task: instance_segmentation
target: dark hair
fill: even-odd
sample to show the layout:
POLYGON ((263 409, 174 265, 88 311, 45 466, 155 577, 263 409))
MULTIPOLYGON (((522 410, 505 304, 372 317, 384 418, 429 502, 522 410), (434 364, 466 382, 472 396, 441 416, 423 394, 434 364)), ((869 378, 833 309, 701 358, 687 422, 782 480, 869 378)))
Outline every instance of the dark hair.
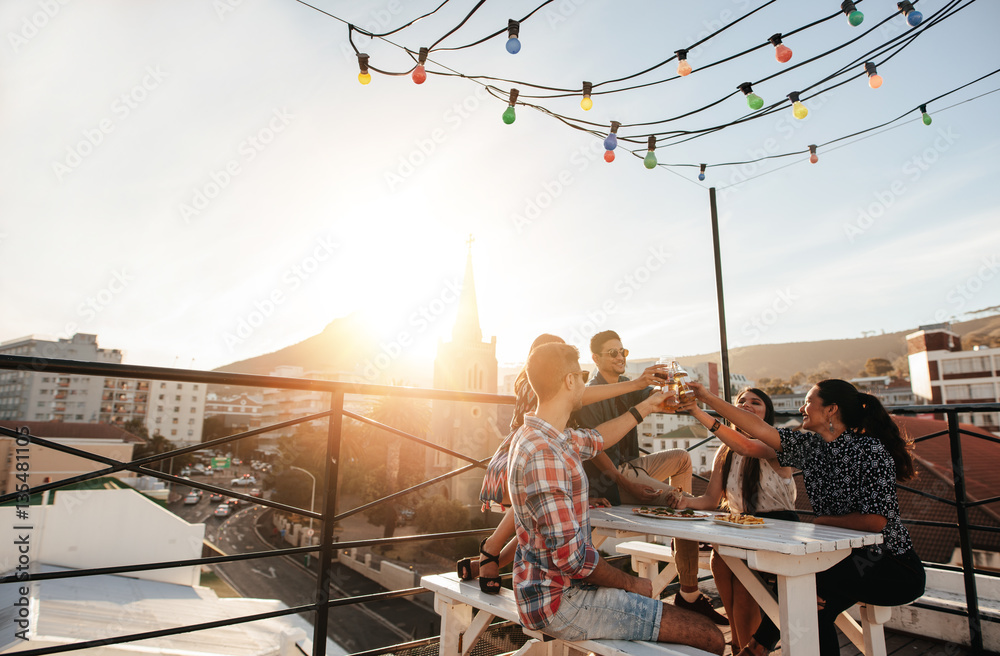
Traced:
MULTIPOLYGON (((759 458, 744 458, 742 470, 743 476, 741 489, 744 505, 743 513, 752 514, 756 511, 756 503, 758 496, 760 481, 761 462, 759 458)), ((749 392, 760 398, 765 406, 765 414, 763 418, 766 423, 773 426, 775 419, 773 402, 767 394, 758 388, 746 387, 737 396, 737 401, 745 394, 749 392)), ((722 470, 723 490, 725 489, 731 467, 733 451, 725 444, 724 461, 722 470)))
POLYGON ((526 366, 528 380, 540 403, 553 398, 558 392, 564 377, 569 373, 579 370, 579 352, 576 347, 563 343, 547 343, 533 349, 529 356, 526 366))
POLYGON ((614 330, 606 330, 596 334, 591 338, 590 345, 591 354, 596 354, 600 353, 600 350, 604 343, 612 339, 616 339, 620 341, 620 337, 614 330))
POLYGON ((894 460, 897 481, 905 481, 911 479, 915 473, 908 441, 877 398, 869 394, 860 392, 849 382, 837 379, 827 379, 816 384, 817 392, 824 406, 837 404, 841 419, 846 427, 877 438, 894 460))
MULTIPOLYGON (((541 334, 533 341, 529 349, 529 355, 537 347, 546 343, 564 343, 563 338, 550 334, 541 334)), ((518 374, 515 380, 514 387, 515 395, 519 395, 521 388, 528 382, 527 375, 527 364, 525 364, 518 374)))

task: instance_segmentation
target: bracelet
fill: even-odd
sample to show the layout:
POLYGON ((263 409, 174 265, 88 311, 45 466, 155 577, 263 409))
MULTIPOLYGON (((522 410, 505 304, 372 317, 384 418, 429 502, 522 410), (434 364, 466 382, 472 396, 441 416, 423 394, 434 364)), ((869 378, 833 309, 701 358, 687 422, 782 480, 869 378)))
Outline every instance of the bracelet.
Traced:
POLYGON ((629 407, 629 411, 636 420, 637 424, 641 424, 644 418, 635 406, 629 407))
POLYGON ((712 425, 708 430, 710 431, 708 432, 714 433, 721 427, 721 423, 716 419, 712 425))

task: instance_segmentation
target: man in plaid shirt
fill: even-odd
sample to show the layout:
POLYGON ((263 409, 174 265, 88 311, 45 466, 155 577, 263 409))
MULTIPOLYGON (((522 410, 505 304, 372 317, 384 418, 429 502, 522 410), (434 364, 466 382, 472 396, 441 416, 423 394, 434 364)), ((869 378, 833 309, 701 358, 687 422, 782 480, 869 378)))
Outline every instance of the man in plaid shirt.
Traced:
POLYGON ((588 372, 580 369, 578 349, 563 343, 549 343, 532 350, 527 363, 527 377, 539 400, 536 412, 526 418, 511 444, 508 476, 518 544, 514 567, 514 587, 521 624, 566 640, 602 639, 651 640, 685 644, 722 655, 725 645, 721 632, 704 616, 652 599, 651 581, 626 574, 606 563, 592 544, 589 520, 588 483, 581 463, 610 446, 666 400, 667 394, 656 392, 620 416, 593 429, 566 429, 571 413, 580 408, 588 372))

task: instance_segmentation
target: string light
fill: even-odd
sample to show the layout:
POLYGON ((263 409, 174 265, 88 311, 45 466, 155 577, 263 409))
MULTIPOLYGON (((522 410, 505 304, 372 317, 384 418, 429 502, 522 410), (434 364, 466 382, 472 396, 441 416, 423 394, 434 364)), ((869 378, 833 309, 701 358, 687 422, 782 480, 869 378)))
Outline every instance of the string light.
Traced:
POLYGON ((692 67, 687 61, 688 49, 680 49, 675 52, 678 59, 677 73, 681 76, 688 76, 692 71, 692 67))
POLYGON ((604 157, 605 161, 609 163, 613 162, 615 158, 614 150, 616 149, 618 144, 617 131, 621 124, 617 121, 612 121, 610 131, 604 142, 605 152, 604 157))
POLYGON ((369 54, 359 53, 357 54, 360 70, 358 77, 358 81, 363 85, 368 85, 371 81, 371 76, 368 69, 369 54))
POLYGON ((428 55, 428 48, 422 47, 419 52, 418 63, 412 74, 412 78, 413 82, 419 85, 424 83, 427 78, 425 67, 425 63, 428 55))
POLYGON ((656 138, 653 134, 648 137, 648 151, 644 158, 643 163, 647 169, 654 169, 657 165, 657 160, 655 154, 656 138))
POLYGON ((699 182, 700 181, 704 181, 706 178, 706 164, 702 163, 700 166, 700 171, 698 175, 699 182))
POLYGON ((810 155, 809 159, 810 163, 814 164, 818 162, 817 147, 816 145, 808 145, 810 155))
POLYGON ((872 62, 866 62, 864 65, 868 78, 869 85, 872 89, 876 89, 881 86, 883 81, 881 76, 877 74, 875 64, 872 62))
POLYGON ((581 108, 585 111, 589 111, 593 106, 593 102, 591 98, 592 86, 593 86, 591 82, 583 81, 583 97, 580 104, 581 108))
POLYGON ((777 61, 781 63, 786 63, 792 58, 792 50, 787 46, 782 43, 781 33, 778 33, 771 36, 768 40, 775 48, 775 56, 777 61))
POLYGON ((788 99, 792 102, 793 116, 798 119, 804 119, 808 114, 808 110, 805 106, 799 99, 799 92, 792 92, 787 95, 788 99))
POLYGON ((502 115, 502 119, 504 123, 509 125, 515 122, 516 118, 515 110, 514 106, 516 102, 519 92, 517 89, 511 89, 508 101, 509 105, 502 115))
POLYGON ((745 94, 748 106, 753 110, 758 110, 762 108, 765 103, 761 97, 754 93, 750 82, 744 82, 737 87, 745 94))
POLYGON ((922 121, 925 125, 929 126, 932 122, 932 118, 927 112, 925 103, 919 106, 919 109, 922 115, 922 121))
POLYGON ((861 25, 864 19, 864 14, 856 8, 855 2, 851 0, 844 0, 841 5, 842 12, 846 14, 850 25, 854 27, 861 25))
POLYGON ((508 39, 506 43, 506 50, 511 54, 517 54, 521 48, 521 44, 518 38, 519 34, 519 22, 513 19, 509 19, 508 24, 508 39))
POLYGON ((915 27, 921 23, 923 14, 915 9, 910 1, 897 2, 897 6, 904 16, 907 23, 910 27, 915 27))

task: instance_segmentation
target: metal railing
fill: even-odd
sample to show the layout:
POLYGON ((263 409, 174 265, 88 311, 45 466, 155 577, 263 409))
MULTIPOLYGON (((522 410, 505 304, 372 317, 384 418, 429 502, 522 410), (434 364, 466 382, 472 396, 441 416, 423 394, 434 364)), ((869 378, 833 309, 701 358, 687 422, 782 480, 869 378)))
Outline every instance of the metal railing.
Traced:
MULTIPOLYGON (((325 656, 330 608, 411 596, 425 592, 421 587, 335 599, 331 598, 335 550, 482 535, 493 529, 478 529, 346 542, 334 542, 334 525, 343 519, 476 468, 485 468, 490 458, 478 459, 446 448, 345 409, 344 396, 393 397, 439 401, 513 404, 510 396, 257 375, 209 372, 4 355, 0 355, 0 370, 55 373, 325 392, 331 394, 329 410, 162 453, 124 462, 19 431, 0 427, 0 435, 87 459, 105 466, 96 471, 38 485, 29 490, 0 496, 0 504, 9 504, 25 493, 32 495, 125 471, 197 488, 319 521, 321 528, 319 545, 163 562, 51 572, 30 572, 26 578, 15 573, 0 578, 0 584, 8 584, 196 566, 319 552, 319 569, 312 603, 268 612, 148 632, 106 637, 101 639, 19 651, 23 656, 40 656, 192 632, 302 613, 314 613, 312 656, 325 656), (150 469, 152 464, 204 449, 212 449, 269 432, 323 419, 328 421, 321 510, 315 512, 150 469), (371 425, 468 463, 442 475, 344 512, 336 513, 343 419, 347 418, 371 425)), ((949 429, 920 439, 948 435, 951 451, 955 501, 907 487, 900 488, 956 507, 956 522, 914 522, 921 524, 959 530, 968 612, 970 639, 973 652, 982 653, 982 623, 976 592, 975 569, 969 532, 973 530, 1000 532, 999 526, 976 526, 969 524, 968 509, 997 501, 1000 497, 971 501, 967 497, 962 456, 961 434, 1000 443, 1000 439, 969 432, 959 426, 958 415, 970 412, 997 412, 1000 403, 962 406, 915 406, 888 408, 892 413, 946 415, 949 429)), ((426 644, 428 639, 397 645, 400 649, 426 644)))

